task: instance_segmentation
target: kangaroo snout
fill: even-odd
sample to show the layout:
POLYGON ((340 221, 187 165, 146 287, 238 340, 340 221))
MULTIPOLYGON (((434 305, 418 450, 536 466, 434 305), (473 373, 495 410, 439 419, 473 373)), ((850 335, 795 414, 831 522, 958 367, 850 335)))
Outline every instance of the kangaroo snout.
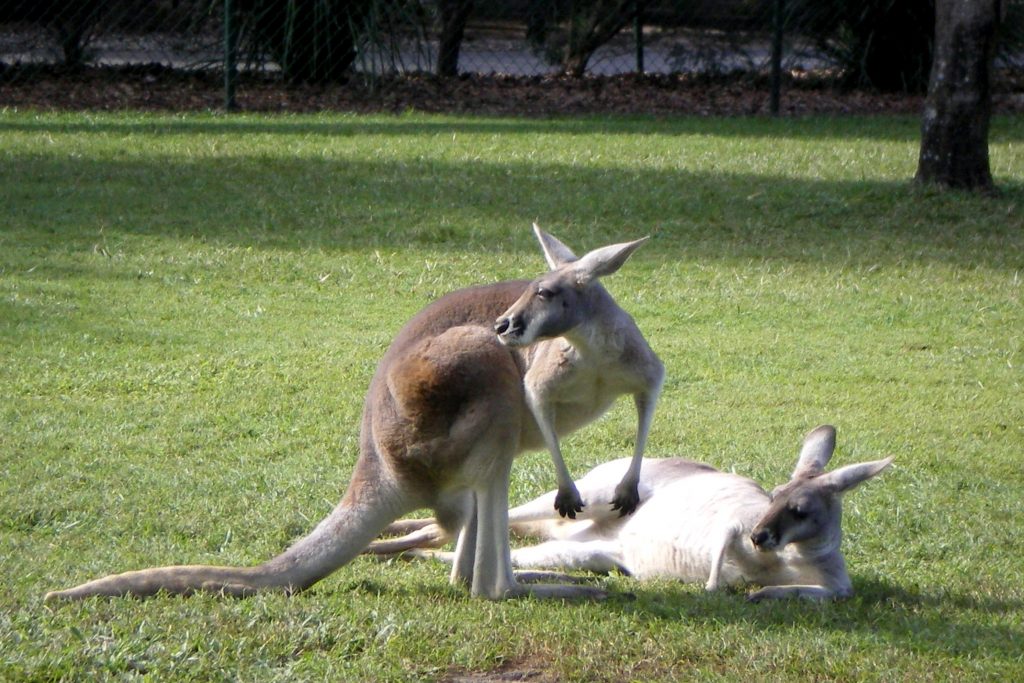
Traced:
POLYGON ((507 341, 511 338, 519 337, 523 333, 525 326, 519 316, 504 316, 497 319, 494 325, 494 330, 502 341, 507 341))
POLYGON ((768 551, 773 549, 777 544, 771 532, 765 528, 755 528, 752 532, 749 538, 755 547, 762 551, 768 551))

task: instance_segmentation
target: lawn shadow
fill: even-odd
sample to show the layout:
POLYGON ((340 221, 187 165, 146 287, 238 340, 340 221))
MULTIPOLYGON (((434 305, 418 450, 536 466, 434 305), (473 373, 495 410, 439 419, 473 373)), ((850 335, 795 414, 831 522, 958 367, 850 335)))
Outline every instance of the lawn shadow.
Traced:
MULTIPOLYGON (((727 589, 709 594, 691 584, 663 581, 652 584, 616 578, 606 600, 594 603, 586 599, 550 602, 552 609, 561 609, 567 604, 597 604, 602 611, 616 612, 641 621, 684 621, 720 624, 732 622, 753 623, 763 630, 787 631, 805 629, 867 635, 876 634, 882 641, 900 649, 918 652, 925 651, 950 657, 989 657, 996 655, 1012 659, 1019 657, 1024 630, 996 622, 994 615, 1024 612, 1024 600, 994 596, 980 597, 939 590, 929 591, 908 588, 884 580, 855 578, 855 597, 842 601, 817 602, 798 599, 752 603, 746 600, 747 589, 727 589), (977 617, 965 622, 964 617, 977 617)), ((406 597, 412 594, 408 588, 353 577, 348 577, 338 590, 406 597)), ((434 599, 475 600, 462 590, 445 583, 424 582, 415 589, 434 599)), ((579 574, 582 585, 600 586, 609 580, 599 575, 579 574)))
POLYGON ((606 604, 608 608, 654 620, 708 620, 714 622, 754 622, 764 629, 785 631, 800 628, 877 635, 882 641, 909 651, 927 651, 951 657, 988 657, 999 655, 1011 659, 1019 659, 1024 630, 996 622, 995 615, 1024 611, 1024 600, 994 596, 982 598, 943 591, 925 591, 910 589, 886 581, 854 579, 856 596, 845 601, 817 603, 798 599, 752 603, 746 601, 745 591, 729 590, 713 594, 697 593, 682 585, 678 591, 659 587, 649 592, 642 583, 628 594, 613 594, 606 604))
POLYGON ((1024 193, 1024 185, 1007 186, 1000 200, 967 195, 930 193, 904 183, 856 179, 826 180, 693 169, 639 170, 612 166, 540 164, 526 160, 490 161, 359 159, 259 159, 239 155, 196 160, 68 159, 40 154, 16 158, 0 199, 7 208, 5 247, 30 250, 44 262, 47 252, 116 253, 119 241, 139 236, 194 241, 231 247, 335 252, 416 247, 448 252, 534 252, 528 224, 535 219, 579 248, 649 233, 654 240, 647 257, 669 261, 731 259, 743 262, 771 260, 876 266, 907 262, 937 262, 1018 270, 1024 262, 1024 232, 1016 218, 1024 193))

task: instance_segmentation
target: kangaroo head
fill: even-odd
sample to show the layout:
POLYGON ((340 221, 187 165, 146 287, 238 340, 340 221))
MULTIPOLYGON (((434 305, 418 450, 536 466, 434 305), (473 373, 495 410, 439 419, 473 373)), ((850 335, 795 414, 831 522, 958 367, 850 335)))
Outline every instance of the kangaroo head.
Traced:
POLYGON ((750 538, 755 547, 763 551, 779 550, 788 544, 813 541, 817 543, 838 545, 841 534, 841 498, 842 494, 883 471, 892 462, 892 458, 846 466, 831 472, 823 471, 835 448, 835 427, 824 425, 810 432, 805 439, 796 468, 790 481, 774 489, 770 495, 769 507, 752 531, 750 538))
POLYGON ((551 270, 530 282, 523 294, 493 325, 501 343, 511 346, 528 346, 536 341, 564 335, 592 316, 598 303, 605 300, 596 294, 604 292, 598 283, 598 278, 616 272, 628 258, 647 238, 625 243, 611 245, 594 250, 579 258, 566 246, 534 224, 533 228, 551 270))

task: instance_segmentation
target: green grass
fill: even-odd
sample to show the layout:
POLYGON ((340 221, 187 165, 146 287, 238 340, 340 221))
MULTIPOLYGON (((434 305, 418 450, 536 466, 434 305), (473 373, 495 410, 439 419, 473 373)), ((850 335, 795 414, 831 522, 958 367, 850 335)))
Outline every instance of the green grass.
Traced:
MULTIPOLYGON (((993 200, 913 188, 919 122, 909 118, 708 121, 594 118, 541 121, 452 117, 69 115, 0 111, 0 473, 0 680, 429 680, 466 672, 525 671, 540 680, 1016 680, 1024 674, 1024 565, 1016 542, 1024 526, 1024 306, 1024 121, 997 119, 992 131, 991 162, 1003 195, 993 200), (113 571, 165 563, 255 563, 277 552, 321 518, 339 497, 356 456, 360 403, 376 362, 402 322, 428 301, 458 286, 538 273, 543 262, 528 228, 532 219, 580 250, 649 233, 653 238, 607 286, 635 317, 669 372, 649 444, 650 455, 683 454, 776 485, 790 473, 802 434, 823 421, 839 426, 838 464, 896 455, 896 466, 847 498, 844 545, 857 596, 840 604, 747 604, 738 593, 705 595, 699 587, 604 578, 614 596, 604 603, 483 602, 447 585, 443 566, 356 561, 301 596, 157 598, 43 606, 44 592, 113 571)), ((606 418, 563 441, 573 472, 630 451, 635 417, 623 400, 606 418)), ((513 502, 520 502, 554 485, 548 456, 531 453, 514 467, 513 502)))

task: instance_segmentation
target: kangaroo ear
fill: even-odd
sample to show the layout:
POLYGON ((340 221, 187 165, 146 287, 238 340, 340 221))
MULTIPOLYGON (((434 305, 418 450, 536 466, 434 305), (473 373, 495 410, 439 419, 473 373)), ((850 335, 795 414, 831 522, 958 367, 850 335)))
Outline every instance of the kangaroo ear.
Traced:
POLYGON ((553 270, 567 263, 577 261, 577 257, 567 246, 551 235, 545 232, 535 223, 533 223, 533 229, 536 236, 539 241, 549 268, 553 270))
POLYGON ((875 476, 887 468, 893 461, 893 456, 881 460, 850 465, 822 475, 817 479, 820 483, 836 493, 841 493, 850 490, 865 481, 875 476))
POLYGON ((596 279, 616 272, 625 262, 633 252, 649 238, 645 237, 634 241, 611 245, 596 249, 586 254, 573 265, 577 283, 581 285, 585 285, 596 279))
POLYGON ((809 432, 804 440, 792 478, 815 475, 822 473, 834 451, 836 443, 836 429, 830 425, 822 425, 809 432))

